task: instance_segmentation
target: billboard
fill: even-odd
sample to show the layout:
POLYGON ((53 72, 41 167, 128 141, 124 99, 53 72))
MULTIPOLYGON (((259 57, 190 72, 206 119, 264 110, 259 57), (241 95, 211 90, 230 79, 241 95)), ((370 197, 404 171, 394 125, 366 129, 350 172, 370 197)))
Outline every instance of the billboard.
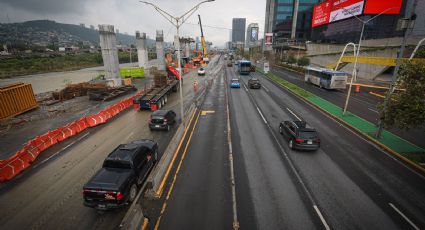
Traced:
POLYGON ((379 14, 385 11, 385 14, 399 14, 402 6, 402 0, 384 0, 386 1, 378 0, 367 0, 365 6, 364 10, 364 14, 379 14))
POLYGON ((331 10, 331 6, 332 6, 331 2, 327 1, 325 2, 324 2, 314 6, 312 22, 312 27, 314 27, 329 23, 329 18, 331 10))
POLYGON ((330 15, 329 22, 333 22, 341 20, 352 17, 353 16, 357 16, 362 14, 364 4, 364 0, 336 0, 332 1, 329 2, 332 2, 332 9, 330 15))
POLYGON ((268 46, 272 45, 273 39, 273 33, 265 33, 265 45, 268 46))
POLYGON ((257 41, 258 39, 258 29, 260 28, 256 27, 252 27, 251 30, 251 34, 250 41, 253 42, 257 41))

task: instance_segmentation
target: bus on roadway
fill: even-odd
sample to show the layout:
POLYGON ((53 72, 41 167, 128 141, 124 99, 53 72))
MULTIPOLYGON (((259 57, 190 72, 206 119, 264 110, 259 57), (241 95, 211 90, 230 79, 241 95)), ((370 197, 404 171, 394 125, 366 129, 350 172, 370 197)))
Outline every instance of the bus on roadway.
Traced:
POLYGON ((333 69, 317 68, 313 67, 309 67, 306 69, 305 76, 305 82, 313 84, 326 89, 346 89, 347 80, 348 78, 348 74, 344 72, 332 70, 333 69))
POLYGON ((240 75, 249 75, 251 71, 251 61, 244 60, 240 60, 238 63, 238 71, 240 75))

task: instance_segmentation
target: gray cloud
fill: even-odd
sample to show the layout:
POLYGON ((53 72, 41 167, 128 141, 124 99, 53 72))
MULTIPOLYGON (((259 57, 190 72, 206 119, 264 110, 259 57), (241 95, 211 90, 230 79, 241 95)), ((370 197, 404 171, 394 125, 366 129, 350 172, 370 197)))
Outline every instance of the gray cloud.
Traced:
POLYGON ((50 14, 56 14, 67 13, 65 14, 74 13, 79 14, 83 12, 85 8, 84 7, 86 0, 2 0, 3 4, 7 5, 15 9, 28 11, 33 13, 50 14))
MULTIPOLYGON (((84 23, 87 25, 112 24, 122 32, 126 32, 132 35, 137 30, 147 33, 151 38, 155 38, 155 32, 157 29, 164 30, 165 38, 168 41, 172 41, 175 33, 175 28, 157 12, 150 6, 145 5, 136 0, 0 0, 0 22, 18 22, 30 20, 47 19, 54 20, 60 22, 74 24, 84 23)), ((264 24, 265 0, 216 0, 215 2, 203 4, 198 11, 189 18, 188 22, 196 24, 198 22, 197 14, 201 15, 203 24, 227 28, 231 28, 232 18, 237 17, 243 17, 247 18, 247 24, 254 22, 259 23, 261 31, 264 24)), ((148 0, 162 8, 173 15, 179 16, 202 0, 148 0)), ((204 27, 205 38, 218 46, 222 46, 229 40, 229 30, 216 28, 204 27)), ((191 37, 200 36, 200 28, 196 25, 183 25, 181 32, 181 36, 189 36, 191 37)))

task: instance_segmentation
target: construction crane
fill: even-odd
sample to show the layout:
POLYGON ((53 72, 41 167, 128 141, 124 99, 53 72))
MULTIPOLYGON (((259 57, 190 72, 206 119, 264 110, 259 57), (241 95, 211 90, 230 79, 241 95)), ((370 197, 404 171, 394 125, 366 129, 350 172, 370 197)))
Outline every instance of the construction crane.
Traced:
POLYGON ((207 50, 205 39, 204 37, 202 24, 200 15, 198 14, 200 28, 201 30, 201 40, 203 51, 203 60, 205 64, 208 64, 209 60, 207 50))

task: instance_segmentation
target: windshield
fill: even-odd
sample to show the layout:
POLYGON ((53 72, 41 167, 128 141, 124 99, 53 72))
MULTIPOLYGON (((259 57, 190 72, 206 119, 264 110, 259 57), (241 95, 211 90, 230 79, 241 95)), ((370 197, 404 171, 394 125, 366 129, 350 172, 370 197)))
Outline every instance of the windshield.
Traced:
POLYGON ((131 166, 129 162, 128 161, 112 160, 105 160, 103 167, 108 168, 114 168, 127 169, 131 169, 131 166))
POLYGON ((239 80, 234 79, 233 78, 232 83, 239 83, 239 80))

